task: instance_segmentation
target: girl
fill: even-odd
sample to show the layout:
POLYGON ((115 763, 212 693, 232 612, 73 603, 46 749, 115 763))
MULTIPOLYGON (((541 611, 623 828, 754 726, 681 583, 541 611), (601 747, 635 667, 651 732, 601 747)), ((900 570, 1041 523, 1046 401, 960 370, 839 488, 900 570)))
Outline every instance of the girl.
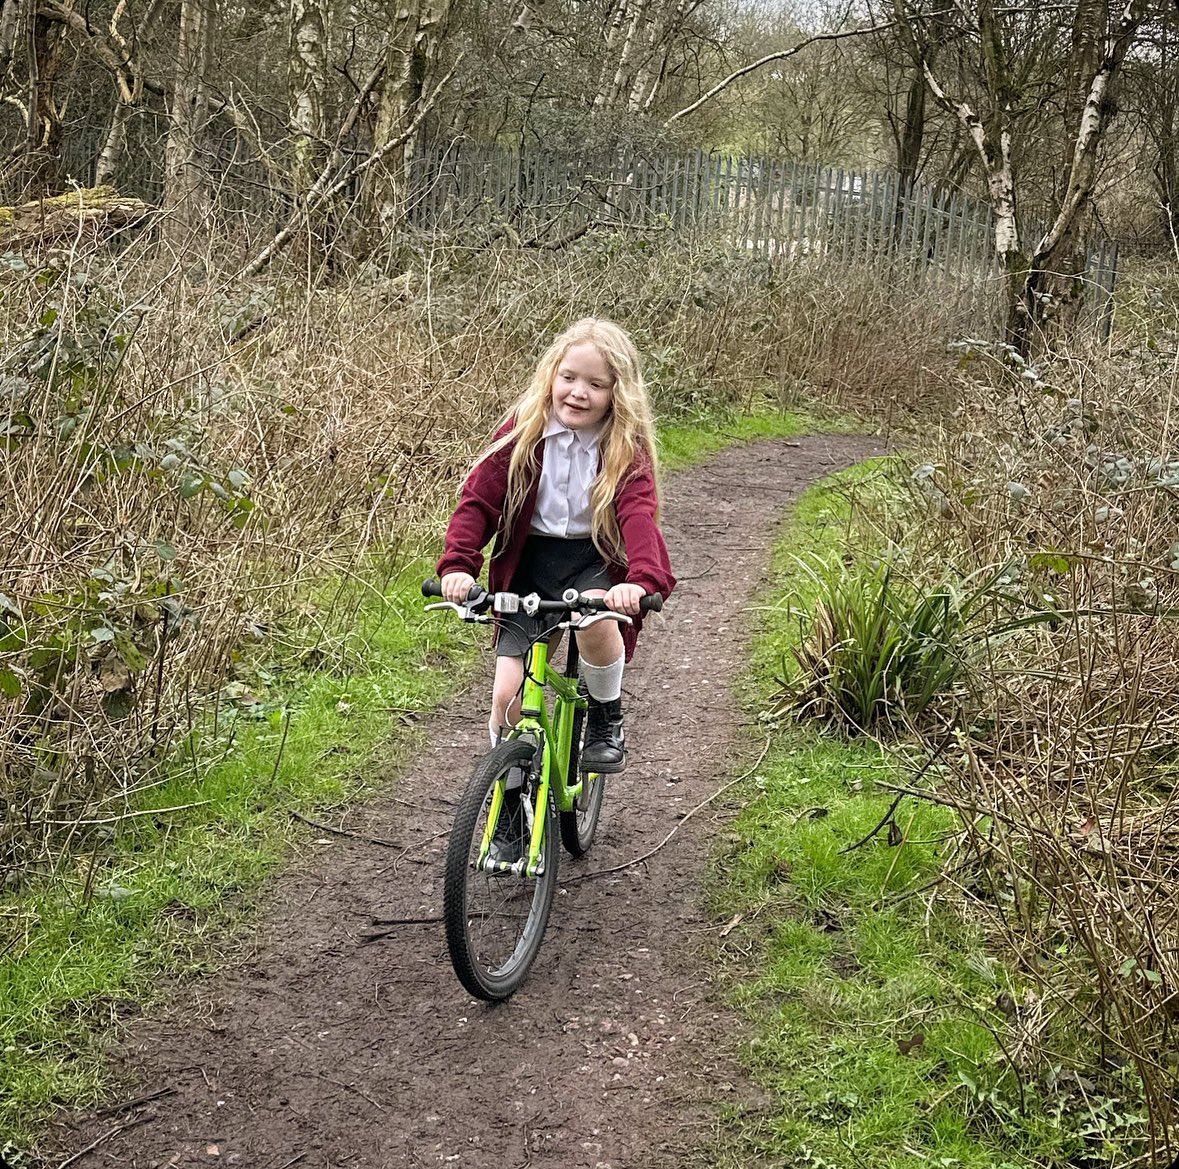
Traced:
MULTIPOLYGON (((558 600, 567 588, 605 598, 608 607, 633 618, 631 627, 603 621, 577 633, 581 669, 590 700, 582 759, 585 769, 605 773, 621 771, 625 760, 620 689, 625 661, 630 661, 641 624, 638 606, 643 595, 658 592, 667 597, 676 583, 659 525, 653 424, 635 347, 626 333, 614 323, 588 317, 573 324, 551 344, 539 362, 528 387, 469 474, 446 532, 445 550, 437 566, 444 598, 463 603, 483 565, 482 549, 496 537, 488 572, 489 589, 558 600)), ((518 614, 498 621, 496 644, 497 657, 489 731, 494 745, 502 728, 518 719, 524 654, 547 627, 542 618, 518 614)))

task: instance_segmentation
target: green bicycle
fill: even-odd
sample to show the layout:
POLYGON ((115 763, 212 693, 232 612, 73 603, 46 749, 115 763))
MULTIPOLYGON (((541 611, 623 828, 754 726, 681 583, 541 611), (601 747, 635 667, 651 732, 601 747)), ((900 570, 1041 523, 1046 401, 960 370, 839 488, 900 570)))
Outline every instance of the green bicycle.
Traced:
MULTIPOLYGON (((495 1001, 508 998, 523 982, 542 942, 556 888, 558 861, 557 836, 571 856, 581 857, 593 844, 606 787, 601 776, 578 770, 586 698, 578 686, 578 650, 571 635, 563 672, 549 664, 550 636, 559 631, 583 628, 602 619, 627 624, 631 618, 608 609, 602 600, 568 590, 560 602, 508 593, 489 594, 477 586, 463 605, 443 601, 427 608, 453 610, 463 621, 484 623, 519 612, 552 615, 555 623, 531 645, 526 661, 519 722, 476 766, 459 803, 450 836, 445 869, 443 915, 449 952, 456 974, 466 990, 479 999, 495 1001), (546 690, 554 694, 551 712, 546 702, 546 690)), ((663 598, 657 594, 642 598, 643 611, 660 611, 663 598)), ((430 580, 421 589, 426 597, 441 596, 439 582, 430 580)))

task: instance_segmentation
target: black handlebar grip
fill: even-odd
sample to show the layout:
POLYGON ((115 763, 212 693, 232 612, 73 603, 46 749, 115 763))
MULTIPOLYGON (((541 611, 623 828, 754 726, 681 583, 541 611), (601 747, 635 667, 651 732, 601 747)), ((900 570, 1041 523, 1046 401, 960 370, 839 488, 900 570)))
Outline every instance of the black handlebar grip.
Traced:
MULTIPOLYGON (((440 581, 432 578, 424 581, 421 587, 423 597, 442 597, 443 594, 440 581)), ((466 602, 471 603, 479 602, 487 595, 482 587, 476 583, 470 587, 466 602)))
POLYGON ((641 600, 639 609, 643 612, 661 612, 663 605, 663 596, 659 593, 647 594, 641 600))

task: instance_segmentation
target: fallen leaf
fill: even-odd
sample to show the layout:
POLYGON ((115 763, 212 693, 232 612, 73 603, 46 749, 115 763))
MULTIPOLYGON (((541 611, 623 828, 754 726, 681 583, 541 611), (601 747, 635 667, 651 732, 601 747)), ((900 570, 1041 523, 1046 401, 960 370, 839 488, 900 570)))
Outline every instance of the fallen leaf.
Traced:
POLYGON ((923 1046, 925 1037, 923 1033, 917 1032, 909 1040, 898 1040, 897 1045, 898 1049, 902 1055, 908 1055, 914 1050, 923 1046))
POLYGON ((904 840, 904 835, 897 822, 893 820, 889 822, 887 841, 889 846, 896 847, 902 844, 904 840))

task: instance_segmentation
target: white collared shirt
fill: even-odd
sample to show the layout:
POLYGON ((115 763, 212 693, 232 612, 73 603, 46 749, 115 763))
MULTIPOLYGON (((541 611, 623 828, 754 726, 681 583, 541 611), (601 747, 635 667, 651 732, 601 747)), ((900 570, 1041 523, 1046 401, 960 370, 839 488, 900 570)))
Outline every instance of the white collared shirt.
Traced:
POLYGON ((535 509, 530 527, 531 531, 539 534, 567 538, 583 538, 591 535, 592 516, 590 490, 599 468, 599 445, 603 424, 571 430, 551 416, 543 434, 545 445, 535 509))

